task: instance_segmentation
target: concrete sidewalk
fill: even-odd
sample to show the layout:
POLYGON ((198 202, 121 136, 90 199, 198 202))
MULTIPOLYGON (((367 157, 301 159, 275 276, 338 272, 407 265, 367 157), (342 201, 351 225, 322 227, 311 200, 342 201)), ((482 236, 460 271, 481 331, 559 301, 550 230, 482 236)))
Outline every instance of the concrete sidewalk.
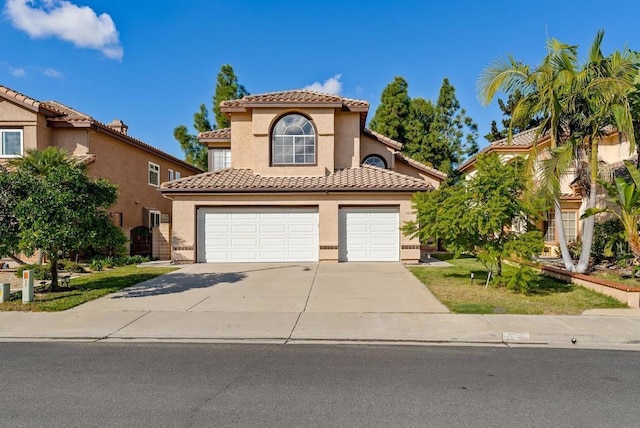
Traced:
POLYGON ((193 265, 64 312, 48 313, 0 312, 0 341, 69 340, 94 341, 162 341, 303 343, 330 342, 485 345, 492 346, 543 346, 640 350, 640 310, 626 309, 588 311, 580 316, 472 315, 451 314, 402 265, 342 264, 298 264, 258 266, 237 265, 215 266, 215 272, 205 265, 193 265))
POLYGON ((640 311, 628 309, 610 313, 575 316, 471 315, 410 313, 233 312, 145 311, 69 311, 57 313, 0 312, 0 341, 63 340, 104 341, 190 341, 205 342, 228 341, 252 341, 277 343, 354 342, 512 346, 517 345, 640 350, 640 311))

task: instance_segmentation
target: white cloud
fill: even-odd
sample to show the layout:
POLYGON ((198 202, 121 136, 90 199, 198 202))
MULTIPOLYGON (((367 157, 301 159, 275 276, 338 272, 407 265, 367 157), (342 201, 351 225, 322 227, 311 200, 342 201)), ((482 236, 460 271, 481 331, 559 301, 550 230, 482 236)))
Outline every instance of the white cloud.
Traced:
POLYGON ((315 82, 303 88, 304 89, 319 92, 338 95, 342 89, 342 83, 340 82, 341 74, 336 74, 336 75, 328 79, 323 83, 315 82))
POLYGON ((61 78, 63 77, 63 73, 59 71, 52 68, 46 68, 42 70, 42 74, 48 77, 57 78, 61 78))
POLYGON ((22 77, 26 75, 26 70, 23 68, 17 67, 19 68, 9 67, 9 71, 12 76, 18 77, 22 77))
POLYGON ((122 60, 123 52, 119 39, 119 34, 111 17, 105 13, 97 15, 94 10, 87 6, 79 6, 65 0, 43 0, 39 2, 35 0, 7 0, 5 10, 14 27, 23 31, 33 38, 55 37, 72 43, 78 47, 95 49, 102 52, 105 56, 111 59, 122 60))

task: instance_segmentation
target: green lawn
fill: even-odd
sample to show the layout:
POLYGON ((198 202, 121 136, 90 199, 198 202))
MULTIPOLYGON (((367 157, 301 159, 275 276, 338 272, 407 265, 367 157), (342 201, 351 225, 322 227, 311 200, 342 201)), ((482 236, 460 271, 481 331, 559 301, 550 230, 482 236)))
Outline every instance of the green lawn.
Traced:
MULTIPOLYGON (((474 258, 452 259, 438 255, 439 260, 446 258, 453 267, 439 267, 417 266, 409 267, 413 274, 428 287, 435 296, 453 312, 458 313, 489 314, 495 313, 518 314, 581 314, 585 309, 602 308, 624 308, 628 306, 614 299, 581 287, 558 281, 548 276, 538 275, 534 278, 539 288, 533 293, 528 295, 515 293, 503 286, 490 285, 486 290, 484 284, 487 274, 483 266, 474 258), (474 285, 471 285, 470 273, 475 273, 474 285)), ((505 274, 513 270, 513 267, 504 265, 505 274)))
POLYGON ((21 293, 14 293, 10 302, 0 303, 0 311, 62 311, 136 284, 176 270, 175 268, 152 268, 148 267, 140 268, 133 266, 125 266, 94 273, 71 280, 70 289, 53 293, 36 293, 34 302, 26 304, 22 303, 21 293))

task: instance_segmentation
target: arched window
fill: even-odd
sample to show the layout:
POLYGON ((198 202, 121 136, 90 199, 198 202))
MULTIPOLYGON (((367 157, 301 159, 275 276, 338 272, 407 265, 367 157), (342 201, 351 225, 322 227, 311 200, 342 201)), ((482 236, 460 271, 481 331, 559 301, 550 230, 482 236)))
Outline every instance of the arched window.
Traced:
POLYGON ((365 158, 362 163, 364 165, 368 165, 378 167, 384 169, 388 168, 387 167, 386 162, 382 157, 378 155, 373 154, 366 157, 365 158))
POLYGON ((299 114, 289 114, 279 119, 273 128, 272 135, 272 165, 307 165, 316 163, 316 141, 315 130, 310 120, 299 114))

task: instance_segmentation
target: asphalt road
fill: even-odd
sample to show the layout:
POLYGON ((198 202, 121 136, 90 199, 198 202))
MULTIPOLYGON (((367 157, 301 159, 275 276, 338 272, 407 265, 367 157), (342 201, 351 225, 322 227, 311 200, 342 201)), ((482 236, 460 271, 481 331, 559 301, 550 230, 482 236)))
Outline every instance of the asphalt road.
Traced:
POLYGON ((0 343, 0 427, 185 427, 236 426, 303 427, 326 426, 361 427, 387 426, 446 427, 640 427, 640 354, 636 352, 526 348, 312 345, 129 344, 111 343, 0 343))

